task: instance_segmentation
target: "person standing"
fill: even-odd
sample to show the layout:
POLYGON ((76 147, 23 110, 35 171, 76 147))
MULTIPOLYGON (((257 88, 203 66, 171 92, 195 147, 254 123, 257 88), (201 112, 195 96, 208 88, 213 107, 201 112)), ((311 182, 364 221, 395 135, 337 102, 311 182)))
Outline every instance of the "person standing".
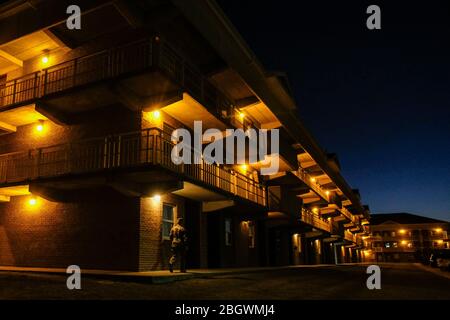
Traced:
POLYGON ((170 231, 170 235, 171 247, 172 255, 169 261, 169 269, 172 274, 173 268, 178 258, 180 263, 180 272, 186 272, 186 262, 187 240, 187 235, 186 230, 183 226, 183 218, 178 218, 176 224, 172 227, 170 231))

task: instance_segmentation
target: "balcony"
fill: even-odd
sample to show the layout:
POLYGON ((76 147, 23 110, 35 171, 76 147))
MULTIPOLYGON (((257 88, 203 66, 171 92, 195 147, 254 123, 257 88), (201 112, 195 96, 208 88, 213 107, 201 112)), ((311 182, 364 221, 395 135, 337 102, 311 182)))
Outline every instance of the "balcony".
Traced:
POLYGON ((266 192, 264 187, 251 178, 227 168, 214 164, 208 164, 202 160, 200 164, 185 164, 175 165, 171 160, 171 152, 173 145, 169 137, 157 128, 149 128, 142 131, 103 137, 57 145, 4 155, 0 156, 0 184, 6 186, 10 185, 27 184, 33 181, 49 178, 87 174, 91 176, 96 173, 121 172, 137 172, 141 180, 144 172, 150 172, 146 182, 151 183, 157 183, 155 172, 163 169, 174 174, 178 179, 185 180, 204 187, 210 190, 216 190, 228 196, 234 196, 245 199, 262 206, 266 206, 266 192))
POLYGON ((187 62, 171 45, 156 36, 155 38, 142 40, 67 61, 50 67, 6 82, 0 89, 0 111, 32 104, 38 101, 45 106, 48 112, 63 122, 67 121, 68 115, 78 112, 82 112, 117 102, 121 95, 125 95, 129 104, 135 104, 134 108, 150 107, 154 100, 161 102, 160 98, 174 92, 186 92, 220 116, 224 110, 229 112, 234 103, 226 97, 206 78, 192 65, 187 62), (134 99, 128 99, 131 95, 134 99))
POLYGON ((341 216, 336 219, 338 221, 346 224, 353 223, 353 216, 350 211, 343 206, 340 209, 338 206, 337 210, 341 213, 341 216))
POLYGON ((354 243, 358 242, 356 240, 356 235, 352 234, 350 231, 346 230, 344 232, 344 239, 353 243, 354 243))
POLYGON ((293 173, 309 187, 314 193, 327 202, 330 202, 330 196, 319 184, 315 182, 313 177, 309 175, 306 171, 301 168, 300 167, 297 171, 293 171, 293 173))
POLYGON ((317 214, 305 208, 302 208, 301 213, 301 221, 310 225, 316 228, 330 233, 331 231, 331 223, 327 220, 322 218, 317 214))

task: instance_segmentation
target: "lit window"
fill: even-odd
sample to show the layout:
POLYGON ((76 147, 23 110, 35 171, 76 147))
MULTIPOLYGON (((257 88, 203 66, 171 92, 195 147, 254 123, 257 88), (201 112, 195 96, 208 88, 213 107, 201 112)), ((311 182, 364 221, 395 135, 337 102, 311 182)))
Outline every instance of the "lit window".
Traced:
POLYGON ((162 235, 163 239, 168 240, 170 239, 170 231, 173 226, 174 222, 174 218, 175 206, 167 204, 163 204, 163 208, 162 227, 162 235))
POLYGON ((395 237, 396 235, 395 231, 392 231, 391 234, 392 237, 395 237))
POLYGON ((231 246, 232 244, 232 236, 231 223, 231 219, 225 219, 225 245, 227 246, 231 246))
POLYGON ((255 227, 254 222, 250 221, 248 224, 248 232, 249 248, 255 248, 255 227))

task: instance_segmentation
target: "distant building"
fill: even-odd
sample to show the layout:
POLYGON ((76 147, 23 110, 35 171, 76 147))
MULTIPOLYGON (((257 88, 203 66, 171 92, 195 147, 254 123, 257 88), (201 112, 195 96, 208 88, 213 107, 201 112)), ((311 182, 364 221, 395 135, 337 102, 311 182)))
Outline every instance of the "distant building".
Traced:
POLYGON ((365 252, 366 261, 389 262, 407 262, 416 261, 425 256, 434 249, 443 249, 450 248, 448 236, 449 224, 448 222, 408 213, 392 213, 390 214, 372 214, 369 226, 370 236, 364 239, 368 248, 365 252))

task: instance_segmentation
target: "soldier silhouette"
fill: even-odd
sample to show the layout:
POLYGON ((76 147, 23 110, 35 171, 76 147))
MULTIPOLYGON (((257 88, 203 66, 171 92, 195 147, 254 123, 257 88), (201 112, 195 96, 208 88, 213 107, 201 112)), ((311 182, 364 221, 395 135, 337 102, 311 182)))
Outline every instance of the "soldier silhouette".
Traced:
POLYGON ((176 224, 172 227, 170 231, 170 235, 171 247, 172 255, 169 261, 169 269, 172 274, 173 268, 176 261, 179 257, 180 265, 180 272, 186 272, 186 261, 187 241, 187 237, 186 230, 183 226, 183 218, 178 218, 176 224))

